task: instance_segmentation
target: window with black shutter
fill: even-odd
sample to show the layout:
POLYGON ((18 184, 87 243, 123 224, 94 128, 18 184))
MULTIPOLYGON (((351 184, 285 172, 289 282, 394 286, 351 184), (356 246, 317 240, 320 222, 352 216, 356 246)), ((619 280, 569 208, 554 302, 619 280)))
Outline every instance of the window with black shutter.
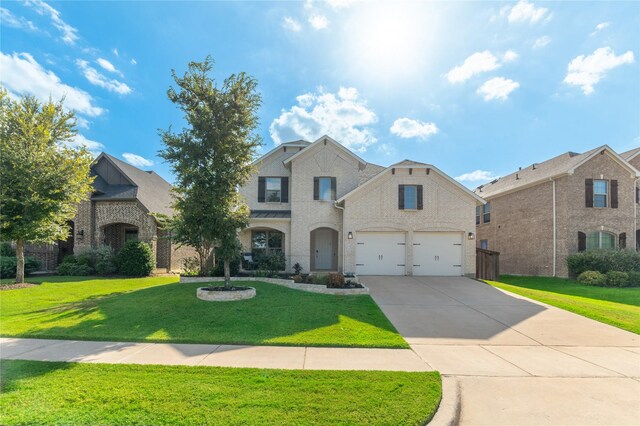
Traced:
POLYGON ((314 177, 314 200, 331 201, 336 199, 336 192, 337 182, 335 177, 314 177))

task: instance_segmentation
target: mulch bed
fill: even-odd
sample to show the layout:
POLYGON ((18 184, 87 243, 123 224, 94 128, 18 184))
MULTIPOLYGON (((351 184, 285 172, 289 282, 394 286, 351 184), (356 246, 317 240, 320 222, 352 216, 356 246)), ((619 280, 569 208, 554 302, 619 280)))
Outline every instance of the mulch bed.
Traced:
POLYGON ((0 285, 0 291, 27 288, 36 286, 39 284, 24 283, 21 283, 17 284, 4 284, 0 285))

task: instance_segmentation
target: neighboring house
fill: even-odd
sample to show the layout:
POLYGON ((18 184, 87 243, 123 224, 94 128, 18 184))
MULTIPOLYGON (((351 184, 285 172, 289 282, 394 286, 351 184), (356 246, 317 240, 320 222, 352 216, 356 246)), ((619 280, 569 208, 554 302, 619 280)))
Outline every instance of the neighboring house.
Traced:
POLYGON ((475 267, 474 218, 475 207, 484 204, 482 199, 432 165, 406 160, 385 168, 367 162, 327 135, 312 143, 301 141, 283 143, 254 162, 256 170, 250 181, 239 191, 244 195, 251 210, 250 227, 239 234, 248 259, 269 253, 284 253, 288 272, 298 262, 306 272, 339 271, 364 275, 475 275, 475 267))
POLYGON ((87 248, 104 244, 113 247, 117 252, 127 241, 136 240, 148 242, 151 246, 156 259, 156 267, 162 271, 181 270, 183 259, 195 255, 195 251, 188 247, 177 248, 170 240, 166 232, 158 228, 157 222, 151 213, 173 215, 171 185, 154 172, 141 170, 105 153, 101 153, 91 166, 91 174, 96 177, 93 184, 94 190, 89 199, 80 203, 76 217, 71 224, 72 230, 69 240, 65 243, 65 247, 72 247, 75 252, 87 248))
POLYGON ((626 153, 621 156, 605 145, 583 153, 568 152, 546 161, 528 166, 477 188, 475 192, 488 202, 476 211, 477 246, 500 252, 500 272, 506 274, 553 276, 568 276, 566 257, 580 251, 603 248, 635 249, 639 238, 637 222, 637 180, 640 175, 637 169, 637 149, 626 153))

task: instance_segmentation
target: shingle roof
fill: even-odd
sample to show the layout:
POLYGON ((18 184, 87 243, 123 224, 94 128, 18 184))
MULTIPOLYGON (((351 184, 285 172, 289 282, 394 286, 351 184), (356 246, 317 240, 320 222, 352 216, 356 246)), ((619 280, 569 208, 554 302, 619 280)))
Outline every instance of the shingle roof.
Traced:
POLYGON ((633 149, 620 154, 621 157, 627 161, 633 158, 639 154, 640 154, 640 147, 633 149))
MULTIPOLYGON (((605 145, 582 153, 568 152, 555 157, 540 163, 535 163, 503 177, 501 177, 487 184, 480 186, 474 190, 475 193, 485 198, 491 197, 506 192, 533 185, 568 172, 575 168, 592 155, 599 151, 607 150, 615 157, 619 158, 615 152, 605 145)), ((628 168, 633 168, 629 164, 628 168)))
POLYGON ((155 172, 142 170, 128 164, 106 153, 101 154, 112 162, 127 177, 136 185, 108 185, 101 177, 97 176, 94 182, 94 189, 98 192, 91 198, 97 200, 138 199, 151 213, 159 213, 169 215, 173 215, 173 209, 170 207, 173 202, 173 197, 171 193, 172 186, 155 172))

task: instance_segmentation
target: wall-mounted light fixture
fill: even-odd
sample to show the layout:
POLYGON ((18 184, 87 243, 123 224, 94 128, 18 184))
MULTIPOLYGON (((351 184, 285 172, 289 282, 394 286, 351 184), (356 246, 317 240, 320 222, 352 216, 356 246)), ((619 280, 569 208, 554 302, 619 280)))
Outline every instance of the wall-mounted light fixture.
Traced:
POLYGON ((83 231, 82 229, 78 231, 76 235, 78 236, 76 237, 83 238, 84 234, 84 229, 83 231))
POLYGON ((474 240, 475 238, 475 234, 473 232, 469 232, 468 235, 468 240, 474 240))
POLYGON ((353 234, 350 230, 350 232, 348 232, 347 238, 349 239, 353 239, 353 234))

